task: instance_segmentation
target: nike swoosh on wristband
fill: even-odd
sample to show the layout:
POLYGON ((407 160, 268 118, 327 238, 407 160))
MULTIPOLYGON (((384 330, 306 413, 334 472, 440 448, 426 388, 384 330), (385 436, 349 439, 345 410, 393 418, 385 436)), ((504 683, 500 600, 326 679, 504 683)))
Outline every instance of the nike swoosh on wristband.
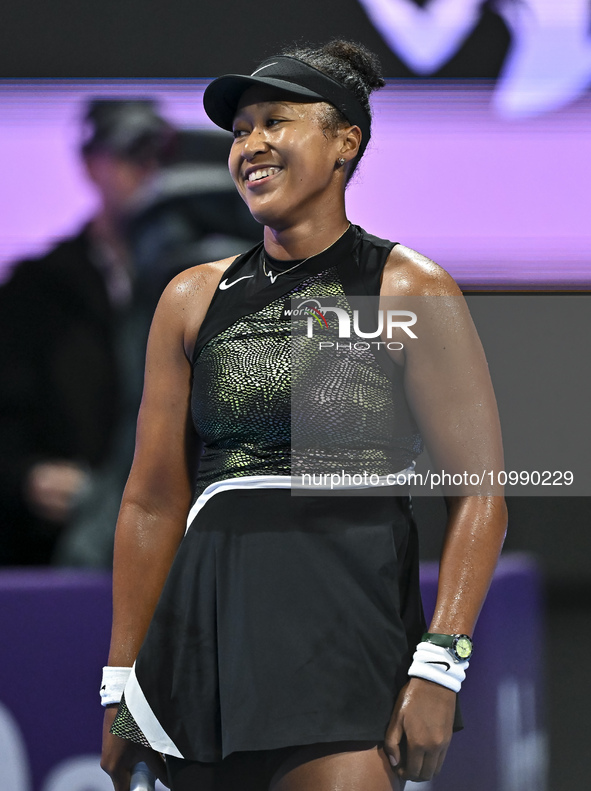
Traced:
POLYGON ((254 277, 254 274, 249 276, 244 276, 235 280, 230 283, 229 284, 227 278, 220 282, 219 287, 220 290, 226 290, 234 285, 244 279, 248 279, 254 277))
POLYGON ((432 660, 434 661, 428 661, 425 663, 432 664, 438 664, 445 665, 446 667, 446 672, 450 670, 450 664, 446 662, 442 661, 436 661, 432 660))

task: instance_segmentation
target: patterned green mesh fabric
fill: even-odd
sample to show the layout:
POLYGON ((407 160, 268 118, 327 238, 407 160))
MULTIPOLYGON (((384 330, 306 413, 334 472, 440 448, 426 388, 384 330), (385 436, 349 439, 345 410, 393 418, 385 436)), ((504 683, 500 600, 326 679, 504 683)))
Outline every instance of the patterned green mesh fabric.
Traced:
POLYGON ((292 339, 292 321, 282 315, 288 299, 332 298, 332 304, 350 307, 335 267, 304 280, 287 295, 275 300, 256 312, 243 316, 205 345, 195 363, 192 402, 193 421, 205 444, 197 482, 197 496, 211 483, 227 478, 269 474, 289 475, 345 468, 351 472, 367 470, 383 476, 407 467, 421 451, 421 440, 399 385, 388 378, 370 350, 318 355, 317 344, 306 343, 302 333, 292 339))
POLYGON ((110 732, 115 735, 150 748, 150 744, 138 726, 127 706, 123 694, 116 717, 111 727, 110 732))

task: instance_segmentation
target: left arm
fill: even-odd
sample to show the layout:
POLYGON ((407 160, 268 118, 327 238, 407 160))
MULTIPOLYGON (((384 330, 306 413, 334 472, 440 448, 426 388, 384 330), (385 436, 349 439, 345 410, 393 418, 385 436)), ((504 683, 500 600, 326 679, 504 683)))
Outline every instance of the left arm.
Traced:
MULTIPOLYGON (((448 515, 444 545, 441 558, 437 603, 429 631, 446 634, 472 633, 492 579, 506 530, 506 509, 502 493, 485 483, 503 467, 502 443, 495 398, 483 350, 462 294, 452 278, 429 260, 406 248, 395 247, 385 270, 381 293, 385 306, 413 310, 418 318, 413 328, 418 338, 398 337, 404 344, 404 359, 397 359, 405 368, 405 386, 408 399, 431 456, 437 468, 452 474, 487 474, 484 487, 469 486, 447 492, 446 500, 448 515)), ((443 686, 418 678, 412 678, 399 697, 387 734, 385 749, 397 764, 397 773, 405 779, 428 780, 440 770, 450 740, 455 708, 455 693, 443 686), (400 745, 403 734, 406 738, 406 758, 401 762, 400 745)))

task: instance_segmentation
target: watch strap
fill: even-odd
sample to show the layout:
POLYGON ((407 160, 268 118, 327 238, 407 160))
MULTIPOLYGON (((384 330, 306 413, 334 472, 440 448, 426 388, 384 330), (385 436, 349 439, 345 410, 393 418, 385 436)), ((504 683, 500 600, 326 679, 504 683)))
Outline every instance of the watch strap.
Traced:
POLYGON ((455 635, 451 635, 435 633, 424 633, 421 638, 421 642, 428 642, 448 649, 452 647, 454 641, 455 635))
POLYGON ((471 638, 465 634, 452 634, 452 635, 436 633, 424 633, 422 637, 422 642, 437 646, 446 649, 455 662, 458 662, 470 659, 473 652, 473 643, 471 638))

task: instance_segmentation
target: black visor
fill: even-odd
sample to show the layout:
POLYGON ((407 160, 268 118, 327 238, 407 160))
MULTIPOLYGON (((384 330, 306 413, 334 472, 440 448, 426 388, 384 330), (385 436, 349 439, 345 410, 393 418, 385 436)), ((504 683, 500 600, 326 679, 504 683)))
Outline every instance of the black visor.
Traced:
POLYGON ((363 153, 369 139, 370 131, 370 117, 352 92, 340 83, 317 69, 291 56, 276 56, 266 60, 250 75, 224 75, 212 81, 205 90, 203 100, 205 112, 214 123, 224 129, 231 130, 233 122, 241 96, 252 85, 264 85, 273 87, 289 96, 307 101, 328 102, 337 108, 351 125, 357 125, 361 129, 362 137, 359 156, 363 153))

